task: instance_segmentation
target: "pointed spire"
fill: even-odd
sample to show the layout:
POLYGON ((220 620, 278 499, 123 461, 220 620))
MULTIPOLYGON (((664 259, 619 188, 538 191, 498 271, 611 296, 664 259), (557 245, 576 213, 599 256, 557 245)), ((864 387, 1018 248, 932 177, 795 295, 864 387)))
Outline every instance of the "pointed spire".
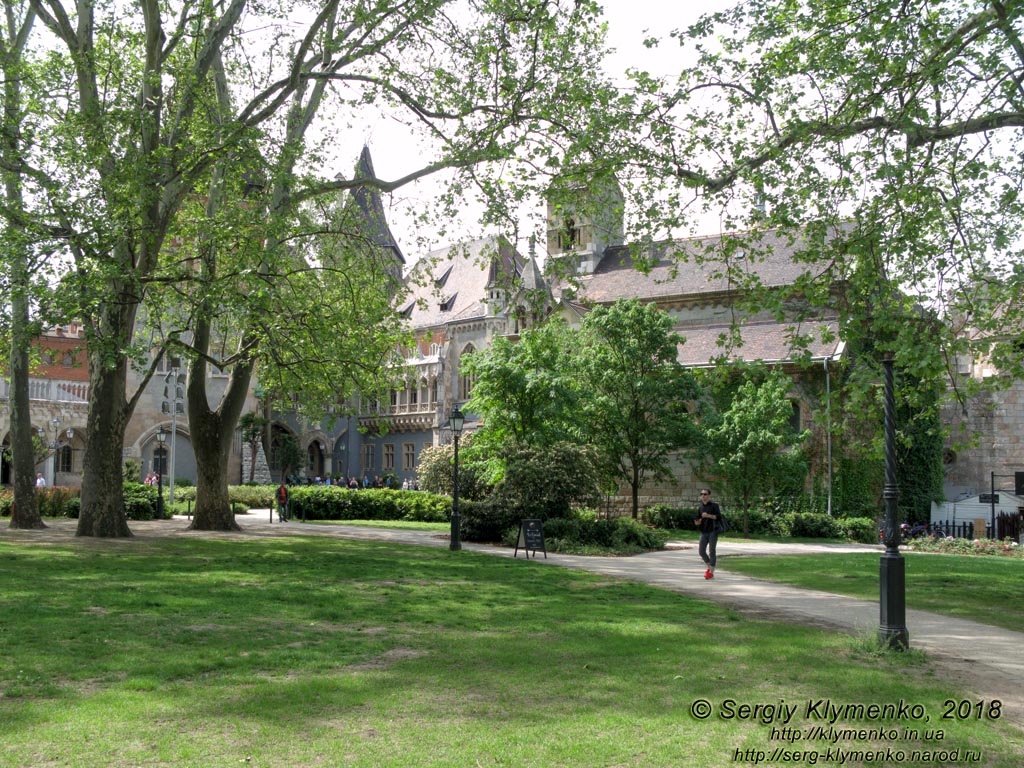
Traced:
MULTIPOLYGON (((358 208, 360 217, 363 221, 366 236, 375 246, 391 249, 400 265, 406 263, 403 255, 388 226, 380 191, 370 186, 362 186, 351 190, 351 204, 358 208)), ((368 145, 364 145, 354 172, 353 179, 376 179, 370 152, 368 145)))

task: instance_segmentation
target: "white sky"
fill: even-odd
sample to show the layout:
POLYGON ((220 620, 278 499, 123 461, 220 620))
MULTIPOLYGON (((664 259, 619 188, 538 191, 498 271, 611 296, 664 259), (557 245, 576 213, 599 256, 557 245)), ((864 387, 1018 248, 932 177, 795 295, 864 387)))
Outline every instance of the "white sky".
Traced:
MULTIPOLYGON (((668 37, 671 31, 684 28, 704 14, 729 6, 728 0, 706 0, 696 3, 667 3, 663 0, 607 0, 604 4, 608 28, 608 46, 616 52, 606 60, 606 71, 613 75, 624 73, 627 68, 643 69, 655 75, 673 75, 680 69, 681 55, 678 42, 668 37), (643 40, 649 37, 662 38, 662 44, 654 49, 645 48, 643 40)), ((422 209, 437 191, 436 182, 424 181, 403 188, 394 194, 387 212, 390 226, 410 265, 431 248, 441 248, 465 238, 485 234, 475 220, 480 213, 469 208, 463 222, 452 222, 448 231, 443 234, 417 228, 410 210, 422 209), (429 248, 420 244, 420 238, 429 243, 429 248)), ((410 146, 405 128, 394 121, 382 116, 365 127, 358 147, 352 147, 351 159, 345 158, 339 162, 354 164, 363 142, 369 143, 376 173, 381 179, 395 179, 416 167, 415 148, 410 146)), ((542 213, 539 200, 534 215, 542 213)))

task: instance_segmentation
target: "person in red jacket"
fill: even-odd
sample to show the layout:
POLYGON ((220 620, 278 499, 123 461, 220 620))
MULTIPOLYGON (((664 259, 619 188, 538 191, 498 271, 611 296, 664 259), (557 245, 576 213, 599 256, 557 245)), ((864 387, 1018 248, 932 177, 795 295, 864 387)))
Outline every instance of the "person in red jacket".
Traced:
POLYGON ((286 486, 283 482, 278 488, 276 492, 276 497, 278 506, 279 522, 285 522, 289 519, 288 509, 289 493, 286 486))

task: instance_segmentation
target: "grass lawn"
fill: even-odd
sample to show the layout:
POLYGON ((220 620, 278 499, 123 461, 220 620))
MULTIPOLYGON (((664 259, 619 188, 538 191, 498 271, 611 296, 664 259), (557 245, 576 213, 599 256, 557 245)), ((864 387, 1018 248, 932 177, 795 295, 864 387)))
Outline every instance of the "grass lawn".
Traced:
MULTIPOLYGON (((698 766, 708 768, 752 764, 757 750, 905 750, 898 766, 935 766, 934 750, 973 750, 987 767, 1018 768, 1024 759, 1024 732, 999 719, 940 720, 945 700, 962 698, 914 654, 877 655, 850 638, 804 627, 744 619, 727 608, 658 589, 536 563, 440 549, 306 537, 232 537, 113 541, 75 540, 67 544, 0 542, 0 764, 6 768, 167 767, 178 768, 336 766, 698 766), (821 699, 846 704, 917 704, 929 721, 848 714, 837 726, 886 730, 886 735, 787 743, 772 737, 772 726, 805 730, 830 724, 806 706, 821 699), (797 707, 789 723, 767 721, 784 705, 797 707), (741 705, 773 705, 741 719, 741 705), (706 699, 712 710, 708 720, 694 717, 706 699)), ((813 764, 807 757, 784 764, 813 764)))
MULTIPOLYGON (((1024 632, 1024 613, 1020 598, 1024 591, 1024 561, 1018 558, 904 553, 906 576, 906 607, 968 619, 1024 632)), ((813 589, 876 600, 879 594, 879 554, 848 554, 830 553, 826 555, 749 556, 720 556, 719 567, 725 570, 731 570, 755 577, 813 589)))

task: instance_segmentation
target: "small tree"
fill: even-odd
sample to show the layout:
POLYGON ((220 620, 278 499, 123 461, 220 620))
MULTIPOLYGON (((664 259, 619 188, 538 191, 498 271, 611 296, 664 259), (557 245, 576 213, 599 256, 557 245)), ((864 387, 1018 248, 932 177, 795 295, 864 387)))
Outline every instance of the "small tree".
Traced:
POLYGON ((539 327, 525 330, 515 344, 506 337, 497 337, 489 348, 466 358, 466 374, 476 377, 471 397, 465 409, 480 416, 483 426, 475 435, 475 446, 502 453, 506 446, 542 446, 551 445, 578 431, 578 380, 573 376, 572 353, 574 334, 562 321, 552 320, 539 327))
POLYGON ((730 496, 739 501, 743 512, 743 533, 749 533, 749 509, 754 498, 770 492, 780 484, 789 485, 794 475, 806 475, 806 461, 800 446, 809 432, 796 432, 791 425, 793 410, 787 395, 791 382, 781 371, 772 371, 762 383, 750 379, 740 385, 727 409, 708 419, 704 431, 704 450, 702 454, 706 459, 705 469, 723 482, 730 496))
POLYGON ((276 461, 281 471, 282 480, 286 479, 292 472, 302 466, 303 458, 298 442, 294 436, 286 432, 282 432, 279 436, 278 440, 274 447, 276 461))
POLYGON ((238 422, 243 442, 249 446, 251 455, 249 482, 253 482, 255 477, 256 458, 258 449, 262 442, 265 430, 269 423, 268 419, 254 412, 250 412, 243 415, 238 422))
POLYGON ((629 483, 632 494, 632 517, 637 518, 639 511, 639 490, 647 478, 672 479, 668 459, 670 454, 696 442, 698 431, 687 410, 687 403, 697 398, 698 388, 694 376, 678 363, 678 348, 685 340, 672 330, 672 318, 653 306, 634 300, 621 300, 611 307, 599 307, 585 317, 576 359, 582 393, 582 435, 596 450, 598 464, 606 479, 629 483))

